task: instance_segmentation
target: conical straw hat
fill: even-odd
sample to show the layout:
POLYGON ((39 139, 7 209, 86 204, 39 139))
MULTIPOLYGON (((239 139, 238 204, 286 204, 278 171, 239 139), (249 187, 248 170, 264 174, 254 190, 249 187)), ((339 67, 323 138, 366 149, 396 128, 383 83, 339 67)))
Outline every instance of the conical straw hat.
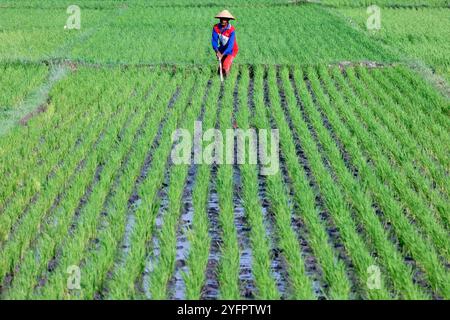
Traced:
POLYGON ((222 11, 215 16, 215 18, 226 18, 231 20, 235 20, 234 16, 227 10, 224 10, 222 11))

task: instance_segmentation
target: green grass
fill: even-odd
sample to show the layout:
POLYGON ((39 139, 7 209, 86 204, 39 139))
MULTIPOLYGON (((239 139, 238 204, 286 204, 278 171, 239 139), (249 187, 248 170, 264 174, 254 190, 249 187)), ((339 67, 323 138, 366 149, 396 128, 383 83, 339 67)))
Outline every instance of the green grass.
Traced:
MULTIPOLYGON (((0 25, 0 41, 9 44, 0 48, 0 60, 27 60, 38 61, 48 59, 70 59, 78 61, 96 63, 189 64, 215 64, 209 39, 213 24, 217 22, 213 17, 222 7, 212 7, 134 8, 132 6, 125 9, 83 10, 81 20, 81 30, 63 30, 68 15, 61 9, 5 9, 2 13, 3 21, 0 25)), ((240 18, 235 22, 238 42, 241 48, 238 58, 239 63, 251 63, 302 64, 348 60, 395 60, 395 56, 383 49, 373 45, 366 36, 346 26, 337 18, 316 5, 303 5, 301 6, 277 6, 268 10, 264 7, 230 7, 230 11, 240 18), (261 25, 270 25, 270 31, 265 34, 267 42, 263 42, 254 35, 260 33, 261 25), (290 21, 289 25, 278 21, 290 21), (326 25, 320 22, 326 20, 326 25)))
MULTIPOLYGON (((366 39, 349 28, 343 28, 341 22, 316 6, 302 6, 300 7, 275 7, 269 11, 265 8, 230 7, 231 12, 240 17, 235 23, 240 52, 238 58, 240 63, 307 63, 313 61, 330 62, 344 60, 380 60, 384 58, 394 59, 384 51, 371 45, 366 39), (260 32, 261 21, 271 26, 268 35, 267 43, 263 44, 254 35, 260 32), (277 23, 280 18, 292 22, 288 25, 277 23), (327 20, 327 24, 319 23, 323 19, 327 20), (316 50, 320 45, 324 50, 316 50), (336 38, 336 33, 341 35, 336 38), (290 32, 293 28, 296 32, 290 32)), ((79 46, 75 46, 68 56, 74 59, 84 59, 94 62, 115 62, 158 63, 214 64, 209 39, 214 21, 213 16, 221 7, 205 8, 180 8, 129 9, 120 18, 115 20, 79 46), (154 45, 158 43, 165 43, 165 46, 154 45), (102 41, 108 36, 109 42, 102 41), (178 17, 184 17, 182 22, 178 17), (166 32, 160 32, 161 28, 166 32)))
POLYGON ((112 186, 111 192, 113 192, 103 205, 104 209, 109 213, 107 218, 101 222, 110 227, 98 230, 98 239, 103 245, 99 246, 94 250, 89 250, 89 237, 84 236, 88 234, 96 235, 99 222, 98 211, 93 211, 79 222, 80 227, 75 232, 73 238, 67 240, 63 247, 67 252, 66 257, 61 263, 61 268, 56 269, 50 280, 59 285, 56 290, 47 292, 43 290, 41 294, 66 295, 66 288, 60 285, 60 279, 64 278, 66 266, 79 263, 82 258, 86 261, 84 270, 85 276, 84 281, 89 284, 89 288, 81 293, 82 297, 93 296, 99 284, 106 280, 107 270, 111 269, 114 264, 119 245, 125 232, 126 225, 127 201, 132 191, 146 156, 146 149, 142 146, 150 144, 157 134, 158 123, 167 112, 166 106, 176 82, 170 81, 166 74, 159 78, 159 83, 151 87, 153 93, 142 103, 148 107, 143 109, 146 113, 140 116, 145 119, 141 127, 135 134, 135 144, 132 148, 131 154, 118 175, 117 185, 112 186), (159 97, 161 101, 156 106, 152 106, 159 97), (166 90, 161 90, 164 83, 168 86, 166 90), (150 120, 150 112, 155 116, 150 120), (99 273, 105 276, 98 277, 99 273))
MULTIPOLYGON (((390 177, 384 176, 385 170, 389 170, 389 164, 384 164, 378 168, 374 167, 377 178, 369 168, 367 159, 364 155, 364 151, 358 150, 353 137, 356 134, 363 135, 367 132, 352 126, 357 125, 356 119, 349 112, 343 99, 339 94, 327 75, 326 70, 322 69, 320 75, 321 79, 326 83, 327 91, 330 95, 331 103, 334 107, 340 107, 341 112, 344 114, 339 121, 339 116, 331 106, 326 97, 321 97, 322 101, 321 106, 332 124, 335 131, 343 142, 347 150, 352 153, 352 158, 355 162, 359 162, 361 166, 358 170, 365 173, 362 177, 362 182, 366 183, 370 186, 372 194, 397 231, 398 236, 407 247, 407 250, 420 261, 434 288, 439 288, 444 296, 448 295, 448 289, 444 279, 449 276, 440 266, 438 256, 429 242, 426 236, 424 241, 415 229, 415 225, 411 225, 411 223, 403 209, 403 201, 397 204, 390 188, 384 184, 385 180, 396 182, 390 177)), ((313 78, 314 91, 319 94, 321 92, 318 80, 313 78)), ((374 163, 379 163, 378 158, 373 158, 374 163)))
MULTIPOLYGON (((17 259, 23 259, 28 247, 36 236, 44 235, 43 240, 55 245, 55 240, 59 240, 57 236, 53 239, 50 235, 54 232, 68 232, 68 226, 64 227, 64 221, 70 222, 70 218, 65 215, 75 212, 76 208, 98 167, 104 164, 106 157, 104 153, 111 149, 114 145, 113 141, 126 120, 131 109, 121 107, 106 131, 102 133, 94 131, 99 126, 91 126, 92 130, 91 135, 86 135, 88 143, 81 146, 73 156, 73 160, 66 162, 68 166, 57 172, 54 178, 40 190, 41 196, 36 199, 35 204, 30 210, 25 210, 25 214, 21 217, 20 222, 15 225, 14 234, 9 234, 7 242, 2 244, 2 260, 1 278, 5 276, 8 265, 15 265, 17 259), (86 154, 96 143, 95 153, 86 154), (54 222, 63 229, 52 229, 54 222), (46 222, 51 226, 40 226, 41 220, 46 222), (55 197, 65 198, 60 202, 54 202, 55 197), (78 162, 86 157, 81 166, 78 162)), ((9 227, 13 222, 11 218, 6 221, 10 224, 2 224, 2 230, 7 236, 9 227)), ((8 218, 7 212, 17 215, 18 211, 4 211, 2 217, 8 218)), ((120 155, 119 151, 115 150, 116 155, 120 155)), ((102 174, 109 172, 102 170, 102 174)), ((103 187, 97 189, 105 191, 103 187)), ((49 246, 43 243, 43 247, 49 246)), ((98 125, 102 124, 101 120, 98 125)))
MULTIPOLYGON (((383 8, 381 12, 381 30, 373 33, 370 35, 373 39, 398 50, 407 59, 413 61, 420 60, 441 76, 450 82, 450 46, 448 39, 447 31, 450 27, 450 10, 447 8, 393 9, 394 8, 383 8)), ((362 30, 366 29, 367 14, 365 8, 355 8, 351 9, 337 9, 340 13, 354 21, 362 30)))
POLYGON ((99 27, 121 11, 117 9, 113 10, 110 9, 100 10, 83 9, 81 17, 81 30, 65 30, 64 27, 69 16, 65 9, 48 8, 50 9, 32 8, 7 8, 0 10, 0 40, 3 44, 0 48, 0 61, 37 61, 64 56, 67 49, 75 42, 83 41, 93 33, 99 27))
POLYGON ((15 109, 22 103, 27 95, 41 83, 43 82, 49 70, 44 65, 32 65, 28 66, 24 65, 10 65, 6 64, 0 66, 0 86, 2 89, 2 93, 0 97, 0 112, 3 112, 15 109))

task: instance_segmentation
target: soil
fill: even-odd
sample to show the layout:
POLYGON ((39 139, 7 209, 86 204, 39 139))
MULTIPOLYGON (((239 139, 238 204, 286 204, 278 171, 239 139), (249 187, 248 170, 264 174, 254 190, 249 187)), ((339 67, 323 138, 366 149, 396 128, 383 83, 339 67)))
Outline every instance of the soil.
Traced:
POLYGON ((46 102, 38 107, 37 109, 27 114, 22 118, 19 120, 19 124, 23 126, 27 126, 29 121, 34 117, 37 116, 42 113, 46 112, 48 105, 50 102, 50 98, 48 98, 46 102))

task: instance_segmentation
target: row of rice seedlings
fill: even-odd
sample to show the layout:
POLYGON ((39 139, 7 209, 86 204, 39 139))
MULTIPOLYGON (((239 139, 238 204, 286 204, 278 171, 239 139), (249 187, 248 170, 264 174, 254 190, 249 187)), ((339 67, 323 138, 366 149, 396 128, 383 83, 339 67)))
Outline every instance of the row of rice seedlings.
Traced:
POLYGON ((7 112, 15 109, 23 102, 27 94, 45 80, 48 73, 48 68, 42 64, 31 65, 13 64, 4 64, 0 66, 0 88, 2 88, 2 92, 0 94, 0 121, 3 112, 7 112))
MULTIPOLYGON (((290 285, 289 298, 298 299, 315 299, 312 287, 312 282, 306 274, 305 266, 297 236, 291 225, 291 218, 292 208, 280 172, 276 174, 266 176, 267 194, 269 199, 271 211, 273 212, 279 240, 277 245, 281 251, 287 267, 288 281, 290 285)), ((254 71, 254 87, 255 112, 253 125, 258 129, 263 129, 268 130, 271 128, 270 121, 270 106, 264 104, 264 71, 262 67, 256 67, 254 71)), ((285 144, 289 139, 290 131, 286 122, 280 123, 276 122, 278 130, 279 128, 280 140, 284 155, 290 152, 295 152, 294 149, 287 149, 285 144)), ((271 145, 271 139, 266 145, 271 145)), ((271 138, 269 133, 268 141, 271 138)), ((271 83, 272 88, 275 84, 271 83)))
MULTIPOLYGON (((375 32, 367 30, 366 24, 368 15, 365 7, 355 8, 341 8, 328 11, 338 14, 344 20, 348 20, 354 27, 358 27, 361 32, 365 32, 371 39, 373 44, 381 46, 389 46, 416 68, 423 71, 440 83, 438 86, 442 86, 444 93, 446 80, 447 84, 450 79, 450 66, 448 58, 449 52, 447 29, 450 30, 450 21, 448 17, 449 0, 439 0, 442 8, 433 8, 432 1, 426 0, 395 0, 388 1, 395 8, 382 8, 382 27, 375 32), (405 8, 399 9, 402 3, 405 8), (414 8, 414 4, 419 5, 414 8)), ((366 1, 370 6, 375 2, 366 1)), ((377 5, 381 6, 380 1, 375 1, 377 5)))
MULTIPOLYGON (((152 299, 168 299, 168 283, 172 276, 175 268, 176 252, 177 248, 177 227, 181 212, 183 191, 186 183, 189 168, 189 164, 174 164, 170 173, 168 195, 167 193, 169 203, 166 212, 163 213, 163 219, 161 232, 158 235, 160 247, 159 248, 160 254, 157 260, 152 266, 153 267, 150 274, 148 285, 152 299)), ((196 86, 193 93, 193 97, 185 112, 183 121, 181 123, 181 128, 187 128, 192 137, 194 132, 194 122, 200 113, 204 91, 207 87, 207 83, 209 74, 203 73, 196 81, 196 86)))
MULTIPOLYGON (((433 187, 433 182, 436 181, 441 188, 445 190, 448 189, 442 184, 443 180, 439 178, 444 175, 444 172, 429 158, 423 154, 424 147, 416 145, 416 140, 405 131, 405 126, 394 120, 386 110, 375 103, 372 96, 369 96, 369 91, 360 82, 356 80, 353 70, 348 70, 347 74, 351 84, 355 88, 360 99, 369 104, 370 107, 387 126, 390 131, 395 134, 397 140, 392 140, 388 131, 386 134, 389 140, 384 146, 394 155, 401 171, 405 171, 411 183, 411 187, 416 189, 420 193, 422 198, 429 199, 429 204, 435 208, 445 223, 448 225, 449 204, 441 195, 439 191, 433 187), (412 165, 419 160, 423 163, 418 170, 412 165), (429 177, 423 174, 423 169, 434 173, 429 177), (439 179, 433 180, 433 176, 439 179)), ((406 126, 409 127, 415 126, 418 121, 414 119, 410 121, 404 120, 406 126)), ((382 82, 382 79, 377 80, 382 82)), ((433 138, 427 137, 431 140, 433 138)), ((391 88, 392 91, 396 90, 391 88)))
MULTIPOLYGON (((88 69, 80 69, 77 73, 55 84, 50 94, 50 102, 45 113, 41 115, 36 119, 31 119, 26 127, 17 126, 1 141, 0 154, 9 154, 1 159, 4 165, 0 168, 2 175, 9 177, 0 182, 1 210, 5 209, 3 203, 16 194, 28 195, 39 190, 40 185, 45 182, 43 175, 48 173, 52 167, 56 166, 62 155, 75 145, 76 137, 79 137, 79 127, 73 124, 83 120, 92 120, 92 117, 86 117, 84 106, 95 104, 99 105, 116 90, 116 86, 107 81, 94 82, 95 77, 92 76, 92 71, 88 69), (92 88, 86 95, 83 88, 92 88), (35 170, 37 163, 41 169, 35 170), (80 81, 84 83, 83 87, 79 86, 80 81), (68 139, 60 139, 61 135, 68 139)), ((117 77, 117 85, 124 86, 130 91, 134 88, 125 82, 123 77, 117 77)))
MULTIPOLYGON (((369 236, 391 278, 397 293, 399 295, 406 299, 419 299, 427 297, 413 282, 410 268, 404 264, 403 258, 389 238, 378 218, 372 204, 372 200, 366 189, 352 174, 347 168, 341 152, 332 137, 323 124, 321 116, 317 109, 314 108, 314 103, 303 80, 304 76, 303 71, 297 68, 293 71, 296 86, 310 120, 316 130, 318 138, 342 186, 347 198, 353 205, 361 223, 369 236)), ((303 120, 298 110, 295 106, 295 99, 291 88, 289 88, 289 78, 288 70, 284 69, 282 73, 282 78, 285 84, 285 90, 288 101, 289 110, 289 114, 293 121, 302 124, 303 120)))
MULTIPOLYGON (((379 205, 387 219, 393 226, 398 237, 405 248, 419 264, 426 274, 432 288, 447 298, 450 294, 449 279, 444 267, 440 263, 438 255, 428 239, 422 237, 414 225, 412 225, 404 213, 402 205, 393 197, 393 193, 390 187, 382 182, 374 172, 375 168, 371 165, 363 151, 365 147, 356 141, 354 130, 348 127, 348 119, 341 119, 336 110, 336 105, 340 109, 348 107, 337 90, 330 77, 327 70, 320 68, 317 72, 312 71, 308 73, 308 77, 311 82, 312 88, 320 104, 320 108, 332 127, 337 137, 343 144, 345 148, 351 157, 353 163, 358 170, 361 182, 367 185, 373 198, 379 205), (323 81, 326 91, 322 88, 318 76, 323 81)), ((378 163, 375 158, 370 160, 378 163)), ((384 171, 387 166, 383 166, 384 171)))
MULTIPOLYGON (((378 130, 378 135, 375 140, 359 120, 356 118, 355 113, 363 115, 367 124, 375 121, 366 108, 361 108, 358 99, 353 95, 338 68, 333 68, 331 71, 334 79, 339 86, 341 95, 346 98, 347 107, 342 108, 342 112, 348 120, 348 124, 358 132, 357 136, 361 141, 372 159, 377 159, 376 166, 378 174, 383 181, 389 181, 403 201, 408 205, 410 214, 412 215, 431 239, 439 251, 444 257, 449 258, 448 251, 450 247, 448 234, 439 223, 434 215, 430 214, 430 211, 413 190, 409 186, 407 180, 400 170, 394 169, 376 141, 381 141, 383 146, 389 144, 386 130, 378 130), (379 169, 383 165, 383 170, 379 169)), ((370 130, 375 130, 373 123, 370 130)))
MULTIPOLYGON (((87 160, 82 157, 83 161, 80 162, 80 157, 73 159, 74 164, 79 163, 73 174, 67 174, 54 181, 59 183, 52 186, 53 188, 50 193, 32 205, 26 216, 22 219, 16 228, 15 232, 11 236, 11 240, 6 242, 3 253, 7 256, 11 254, 12 260, 5 259, 3 262, 7 261, 13 263, 18 259, 24 255, 33 238, 42 228, 41 226, 44 219, 50 220, 54 218, 59 206, 64 206, 66 200, 75 201, 75 196, 68 199, 65 197, 71 190, 75 190, 80 193, 84 190, 73 180, 87 183, 90 170, 86 169, 95 169, 95 167, 88 167, 86 164, 87 160), (60 187, 64 190, 62 193, 60 187)), ((122 112, 116 117, 117 121, 123 120, 128 114, 126 109, 122 107, 122 112)), ((107 130, 104 136, 102 136, 100 142, 97 147, 104 145, 104 141, 110 137, 106 136, 107 130)), ((95 135, 100 133, 94 130, 91 134, 92 143, 96 144, 95 135)), ((87 157, 88 148, 93 145, 91 144, 82 150, 87 157)), ((89 164, 94 166, 92 160, 89 164)), ((101 162, 99 158, 98 163, 101 162)))
MULTIPOLYGON (((87 182, 89 177, 95 172, 95 165, 88 167, 86 161, 80 161, 86 157, 90 160, 89 153, 93 145, 97 143, 105 145, 104 141, 110 138, 107 134, 101 135, 101 120, 97 126, 92 126, 87 133, 87 139, 88 143, 71 155, 67 164, 62 171, 58 171, 53 178, 51 183, 41 192, 41 196, 34 202, 30 206, 23 218, 16 222, 16 226, 8 239, 4 244, 0 254, 2 258, 0 262, 0 275, 2 280, 5 275, 23 256, 33 238, 39 230, 42 222, 48 215, 52 211, 54 204, 64 198, 64 193, 67 192, 66 188, 76 188, 77 184, 73 180, 81 179, 80 181, 87 182)), ((112 111, 116 108, 120 109, 113 119, 114 123, 123 119, 127 119, 128 110, 120 106, 112 106, 112 111)), ((111 131, 111 128, 106 129, 111 131)))
MULTIPOLYGON (((368 72, 362 68, 357 68, 356 70, 359 77, 364 81, 361 85, 365 82, 367 87, 371 88, 367 94, 374 96, 382 103, 382 110, 379 105, 374 111, 383 122, 386 123, 390 131, 396 135, 398 140, 403 143, 405 149, 403 158, 407 159, 406 157, 411 153, 411 159, 415 160, 418 164, 422 163, 423 167, 438 173, 441 169, 443 150, 443 145, 446 145, 443 135, 435 135, 428 130, 432 125, 421 123, 423 118, 431 121, 430 117, 422 114, 418 107, 419 103, 416 99, 408 100, 403 97, 407 93, 397 92, 397 82, 387 82, 386 77, 378 71, 368 72), (389 96, 385 93, 389 89, 389 96), (439 146, 437 141, 442 142, 439 146), (393 124, 397 125, 391 128, 393 124)), ((349 70, 351 76, 355 77, 353 70, 349 70)), ((436 177, 440 179, 441 174, 436 177)))
MULTIPOLYGON (((79 209, 76 208, 82 202, 86 188, 79 186, 74 193, 66 193, 64 198, 56 210, 60 213, 53 221, 48 222, 41 227, 42 234, 36 238, 36 242, 32 249, 27 251, 26 256, 20 264, 20 272, 14 274, 14 278, 11 289, 7 294, 8 298, 30 298, 33 294, 33 290, 37 276, 44 271, 50 260, 55 254, 55 249, 67 235, 74 222, 74 216, 77 210, 80 210, 78 216, 83 216, 100 212, 103 203, 109 192, 109 187, 111 182, 118 171, 122 162, 131 146, 135 132, 139 127, 143 120, 144 108, 138 108, 136 112, 131 114, 131 119, 127 121, 126 126, 120 133, 116 140, 109 146, 99 151, 104 153, 97 156, 97 166, 102 166, 101 172, 95 185, 88 187, 92 189, 86 204, 79 209), (39 260, 36 262, 35 254, 39 252, 39 260)), ((142 87, 136 90, 140 93, 126 103, 126 109, 135 110, 136 105, 140 106, 146 87, 142 87)), ((146 74, 140 74, 141 86, 148 85, 145 78, 146 74)))
MULTIPOLYGON (((373 43, 369 37, 362 37, 353 30, 349 30, 347 25, 335 17, 330 12, 319 7, 315 7, 316 13, 306 14, 302 19, 302 26, 300 30, 308 30, 311 34, 322 35, 314 38, 314 44, 309 45, 300 51, 307 53, 305 57, 300 57, 300 53, 298 49, 293 52, 297 58, 296 62, 309 60, 308 56, 313 54, 314 60, 309 64, 314 64, 321 60, 334 62, 339 61, 359 61, 363 60, 376 61, 392 61, 393 56, 381 47, 373 43), (334 48, 341 47, 342 52, 333 51, 333 59, 329 60, 326 58, 331 53, 324 48, 334 48), (321 19, 325 19, 330 22, 328 26, 316 25, 321 19), (324 32, 329 27, 333 28, 333 32, 329 34, 324 32), (318 11, 322 15, 327 14, 326 18, 317 16, 318 11), (302 27, 305 25, 309 26, 306 28, 302 27), (341 46, 345 43, 344 47, 341 46)), ((291 28, 285 30, 287 37, 291 38, 294 34, 291 28)), ((286 26, 286 24, 281 25, 286 26)))
MULTIPOLYGON (((18 160, 20 155, 11 155, 17 164, 11 164, 15 171, 22 176, 11 178, 10 201, 0 216, 0 234, 2 239, 6 239, 13 225, 27 209, 29 205, 49 190, 49 186, 55 183, 54 178, 58 176, 64 168, 68 167, 72 168, 78 161, 73 156, 68 159, 62 156, 68 153, 74 154, 91 142, 85 137, 86 133, 85 128, 93 127, 100 128, 105 126, 109 117, 113 116, 115 111, 109 107, 113 90, 108 90, 98 102, 98 111, 103 115, 98 117, 96 112, 93 116, 85 114, 94 101, 92 98, 88 101, 76 103, 76 112, 72 112, 64 106, 73 106, 73 101, 78 101, 78 96, 73 96, 73 100, 69 99, 63 101, 57 100, 51 105, 54 109, 57 104, 61 106, 55 118, 43 119, 44 122, 50 124, 48 129, 40 129, 45 133, 50 133, 44 137, 36 131, 30 140, 34 140, 34 136, 47 140, 46 146, 52 146, 43 150, 42 154, 33 152, 34 156, 27 161, 18 160), (61 128, 59 115, 76 114, 65 126, 67 130, 55 132, 54 127, 61 128), (16 185, 23 185, 16 191, 16 185)), ((114 103, 118 105, 127 100, 128 96, 123 95, 114 103)), ((127 93, 133 90, 131 84, 124 84, 127 93)), ((38 121, 33 127, 40 128, 42 121, 38 121)), ((66 94, 61 92, 58 96, 66 94)))
MULTIPOLYGON (((236 7, 233 12, 240 18, 236 23, 238 30, 247 30, 239 35, 239 44, 248 49, 241 51, 239 60, 245 63, 269 63, 276 64, 309 63, 343 61, 393 61, 395 57, 362 33, 352 28, 319 6, 272 6, 270 12, 265 8, 236 7), (273 31, 268 37, 272 39, 264 46, 250 35, 258 31, 258 17, 263 17, 275 27, 273 31), (291 21, 289 28, 279 21, 291 21), (319 22, 324 20, 328 21, 327 25, 319 22), (338 33, 342 37, 335 37, 338 33), (295 40, 301 38, 301 42, 295 40)), ((135 8, 129 7, 124 15, 105 26, 86 40, 75 45, 69 53, 64 52, 60 56, 74 60, 86 60, 98 63, 119 63, 184 64, 215 64, 207 49, 208 44, 201 35, 211 31, 211 21, 208 12, 212 9, 207 7, 147 8, 135 8), (179 16, 195 20, 199 27, 196 33, 188 34, 184 32, 186 26, 176 22, 179 16), (136 22, 144 19, 149 22, 143 28, 138 28, 136 22), (164 28, 170 24, 173 28, 169 31, 164 28), (155 47, 154 43, 166 43, 155 47), (145 36, 149 33, 154 35, 150 38, 145 36), (125 32, 128 37, 122 37, 125 32), (112 40, 106 42, 105 38, 112 40)))
POLYGON ((410 86, 412 91, 423 97, 428 104, 424 103, 419 105, 423 113, 430 116, 435 123, 439 124, 443 128, 447 128, 450 124, 450 120, 448 116, 446 116, 449 104, 448 99, 445 97, 421 76, 405 66, 399 65, 397 69, 402 79, 406 80, 407 85, 410 86))
MULTIPOLYGON (((408 120, 409 118, 416 119, 417 123, 416 126, 420 125, 421 128, 424 132, 435 136, 447 145, 450 143, 450 137, 448 131, 438 123, 432 120, 429 114, 422 111, 430 107, 429 101, 422 95, 413 90, 404 77, 403 78, 398 70, 400 68, 383 68, 381 69, 375 69, 367 74, 372 76, 382 88, 388 89, 392 89, 391 94, 392 99, 398 104, 404 106, 400 111, 399 116, 406 116, 408 120), (406 112, 402 112, 404 109, 406 112)), ((419 136, 423 131, 413 132, 419 136)), ((418 127, 411 127, 410 131, 418 127)))
POLYGON ((84 276, 81 282, 83 289, 79 298, 86 299, 91 299, 105 294, 102 287, 114 265, 114 261, 120 253, 120 242, 123 238, 127 227, 127 209, 130 210, 129 200, 138 179, 142 171, 142 164, 144 163, 149 151, 149 147, 157 137, 158 129, 164 119, 170 116, 173 110, 167 108, 168 102, 170 103, 175 90, 175 85, 180 81, 173 81, 169 82, 168 78, 165 74, 160 80, 151 98, 144 103, 149 106, 156 104, 157 108, 147 109, 143 125, 137 133, 134 144, 125 168, 121 177, 116 186, 112 191, 112 198, 107 201, 104 205, 104 211, 108 213, 106 218, 97 227, 96 237, 102 245, 92 249, 84 248, 81 268, 84 276))
POLYGON ((164 180, 164 173, 172 145, 170 141, 172 132, 176 129, 177 124, 182 117, 190 94, 195 85, 195 76, 190 75, 183 81, 186 86, 182 88, 181 94, 175 103, 173 115, 168 120, 165 127, 163 128, 160 145, 155 151, 153 155, 152 164, 149 174, 139 188, 139 196, 142 201, 136 211, 134 215, 135 222, 130 235, 130 239, 129 250, 126 255, 122 264, 115 270, 111 280, 106 283, 109 298, 129 298, 135 295, 135 288, 134 284, 136 280, 143 271, 146 252, 145 248, 154 231, 154 221, 159 205, 157 198, 157 192, 164 180))
MULTIPOLYGON (((255 279, 257 289, 256 298, 261 299, 279 299, 281 294, 277 289, 276 283, 271 271, 271 247, 270 240, 267 233, 262 212, 262 205, 259 199, 258 190, 258 174, 256 166, 248 163, 250 152, 256 152, 256 140, 254 147, 248 144, 247 152, 243 154, 245 163, 240 167, 242 182, 242 198, 246 216, 249 223, 252 252, 252 273, 255 279)), ((248 67, 242 67, 238 89, 239 109, 236 115, 236 122, 239 129, 245 130, 249 130, 249 103, 248 99, 249 71, 248 67)), ((243 145, 246 146, 246 140, 243 136, 243 145)))
MULTIPOLYGON (((48 121, 42 121, 42 116, 39 122, 41 126, 40 128, 35 125, 36 121, 30 121, 29 125, 25 127, 26 129, 19 127, 13 127, 7 135, 8 139, 2 139, 0 142, 0 151, 5 153, 12 154, 22 152, 28 146, 27 142, 31 140, 35 143, 39 140, 34 132, 43 133, 38 130, 51 128, 48 121)), ((82 79, 88 83, 90 78, 92 82, 92 79, 87 69, 81 69, 76 76, 74 75, 65 78, 54 84, 51 92, 49 98, 50 99, 55 102, 63 98, 60 93, 62 85, 63 86, 68 89, 67 96, 66 96, 70 101, 71 95, 73 99, 76 78, 77 79, 82 79)), ((12 168, 8 167, 4 167, 4 165, 13 163, 10 158, 1 157, 0 162, 2 165, 0 169, 2 174, 12 168)), ((106 88, 106 82, 99 83, 97 88, 106 88)), ((53 116, 61 122, 61 114, 57 113, 53 116)), ((27 154, 23 154, 24 160, 32 155, 27 154)), ((51 132, 44 130, 48 136, 51 132)), ((68 107, 66 106, 61 106, 61 109, 68 107)), ((80 102, 86 102, 81 98, 80 102)), ((92 97, 90 96, 86 96, 83 98, 92 97)), ((2 185, 5 181, 1 181, 2 185)), ((11 174, 16 172, 12 171, 11 174)))
POLYGON ((281 142, 289 176, 294 190, 294 194, 293 199, 300 210, 299 214, 304 222, 308 232, 308 240, 312 248, 313 252, 321 267, 328 290, 323 294, 332 299, 346 299, 350 297, 351 286, 347 276, 344 264, 338 259, 336 254, 330 245, 330 239, 326 231, 325 224, 321 221, 319 209, 315 205, 316 195, 309 183, 305 170, 300 163, 297 156, 292 133, 288 132, 284 133, 284 137, 281 142))
MULTIPOLYGON (((449 133, 446 127, 436 122, 433 118, 433 113, 436 113, 439 118, 446 118, 445 111, 449 104, 445 102, 433 102, 433 100, 428 97, 423 87, 417 88, 412 85, 402 73, 403 67, 399 66, 394 70, 389 69, 383 72, 393 82, 397 85, 396 88, 400 91, 402 96, 408 95, 410 103, 406 103, 405 107, 409 109, 411 113, 417 112, 417 105, 412 101, 417 101, 418 105, 421 109, 421 117, 429 122, 428 126, 435 128, 436 135, 446 141, 449 140, 449 133)), ((445 180, 446 177, 444 172, 448 172, 448 164, 445 162, 440 164, 443 167, 442 172, 433 166, 430 168, 424 168, 430 171, 436 182, 446 185, 445 180)), ((442 186, 441 192, 449 196, 449 189, 442 186)))
MULTIPOLYGON (((198 165, 196 181, 193 191, 193 200, 194 212, 192 224, 192 228, 188 231, 187 238, 190 244, 190 249, 186 261, 188 271, 182 275, 185 282, 186 290, 185 295, 186 299, 191 299, 196 300, 201 298, 203 288, 206 278, 206 270, 208 263, 209 252, 211 245, 211 239, 209 233, 210 223, 208 218, 207 205, 209 190, 209 184, 211 177, 211 166, 203 163, 198 165)), ((220 88, 220 82, 217 78, 212 80, 211 88, 205 104, 205 116, 203 122, 204 127, 209 128, 213 128, 217 118, 217 100, 219 96, 220 88)), ((207 145, 202 140, 204 148, 207 145)))
MULTIPOLYGON (((234 222, 233 195, 233 167, 229 164, 219 164, 217 174, 217 190, 219 201, 219 221, 222 233, 222 243, 218 274, 220 299, 240 299, 239 280, 239 265, 240 250, 237 235, 237 231, 234 222)), ((222 107, 218 118, 219 127, 223 137, 226 137, 226 129, 230 128, 232 124, 231 122, 233 110, 233 92, 237 78, 237 72, 233 72, 224 84, 224 91, 222 99, 222 107)), ((226 156, 224 152, 223 146, 217 145, 213 151, 215 156, 219 159, 226 156)))
POLYGON ((125 215, 129 198, 150 144, 155 137, 157 133, 159 123, 167 112, 167 102, 180 79, 169 80, 168 75, 164 74, 159 77, 156 85, 147 100, 143 103, 146 107, 141 108, 146 111, 143 118, 148 118, 152 115, 151 120, 144 123, 141 128, 143 133, 137 132, 134 140, 138 142, 132 146, 129 159, 123 171, 117 186, 111 191, 112 197, 108 204, 104 203, 102 208, 107 214, 102 227, 98 215, 101 210, 93 211, 81 217, 77 228, 71 238, 66 239, 61 246, 63 253, 58 266, 53 272, 48 275, 48 284, 40 290, 39 295, 48 298, 57 298, 72 297, 92 299, 106 277, 108 271, 113 264, 115 255, 119 247, 119 242, 123 235, 125 228, 125 215), (80 267, 82 275, 81 281, 82 291, 69 294, 65 282, 67 268, 72 265, 76 265, 80 267), (98 246, 90 251, 88 245, 94 237, 98 240, 98 246))
MULTIPOLYGON (((423 164, 423 168, 431 172, 431 175, 441 187, 442 192, 448 195, 448 177, 445 177, 445 171, 447 168, 446 157, 442 156, 447 152, 448 154, 449 136, 449 132, 433 120, 431 115, 420 111, 419 107, 424 104, 432 108, 436 108, 421 94, 416 92, 406 81, 397 68, 394 70, 389 69, 382 72, 374 72, 373 77, 376 82, 380 82, 384 84, 385 88, 389 87, 393 88, 392 93, 397 99, 401 100, 401 107, 391 108, 391 112, 399 119, 408 119, 408 122, 407 127, 414 135, 422 136, 423 131, 428 132, 427 128, 434 128, 435 135, 429 134, 421 138, 422 142, 422 148, 417 149, 413 148, 412 151, 422 151, 416 156, 423 164), (391 81, 387 82, 386 77, 392 77, 391 81), (409 100, 404 98, 405 94, 409 96, 409 100), (408 114, 411 119, 409 121, 408 114), (428 157, 424 154, 428 153, 428 157), (438 151, 436 153, 433 149, 438 151)), ((384 94, 380 94, 382 99, 386 97, 384 94)), ((445 117, 442 113, 440 117, 445 117)))
MULTIPOLYGON (((365 290, 368 297, 374 299, 386 299, 391 298, 382 278, 379 290, 367 290, 366 285, 369 275, 368 271, 370 266, 375 265, 375 260, 371 255, 362 239, 357 232, 357 226, 351 215, 351 209, 342 194, 342 190, 335 184, 332 177, 326 168, 322 161, 320 153, 311 136, 305 123, 297 122, 293 122, 295 134, 298 134, 300 141, 304 142, 302 146, 309 160, 313 174, 316 177, 319 188, 324 197, 325 203, 337 227, 340 231, 347 253, 354 263, 359 279, 361 285, 365 290)), ((270 96, 272 103, 272 111, 274 118, 279 126, 286 121, 285 116, 281 107, 280 99, 276 91, 271 89, 270 96)), ((276 88, 276 72, 274 67, 269 67, 268 72, 269 89, 276 88)))

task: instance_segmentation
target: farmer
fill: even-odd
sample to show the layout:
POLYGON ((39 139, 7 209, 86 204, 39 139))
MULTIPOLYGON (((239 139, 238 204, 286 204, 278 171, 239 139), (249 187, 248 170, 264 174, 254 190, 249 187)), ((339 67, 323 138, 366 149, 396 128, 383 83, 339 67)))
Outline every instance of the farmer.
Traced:
POLYGON ((234 59, 238 52, 238 45, 236 40, 235 29, 229 22, 231 20, 235 20, 232 14, 227 10, 223 10, 218 14, 214 17, 220 19, 220 22, 213 27, 212 36, 212 46, 222 66, 223 71, 225 76, 229 75, 231 66, 234 59))

